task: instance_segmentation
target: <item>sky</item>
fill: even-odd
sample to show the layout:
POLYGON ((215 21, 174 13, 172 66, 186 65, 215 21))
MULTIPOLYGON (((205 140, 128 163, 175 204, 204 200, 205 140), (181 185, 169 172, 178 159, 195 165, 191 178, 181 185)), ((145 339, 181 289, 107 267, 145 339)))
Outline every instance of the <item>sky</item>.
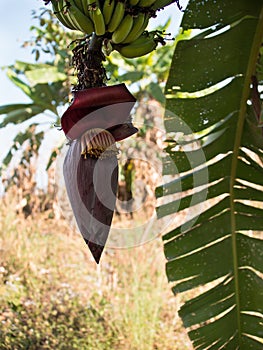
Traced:
MULTIPOLYGON (((28 50, 21 48, 22 44, 25 40, 30 38, 30 33, 29 28, 33 23, 31 14, 33 9, 37 9, 42 6, 43 0, 25 0, 21 1, 13 0, 0 0, 0 35, 1 43, 0 66, 1 67, 12 64, 16 59, 29 61, 33 62, 34 59, 30 49, 28 50)), ((0 75, 0 105, 9 103, 20 102, 24 102, 28 101, 24 95, 20 93, 19 89, 14 87, 10 81, 5 77, 5 73, 1 70, 0 75)))
MULTIPOLYGON (((34 62, 34 56, 31 52, 32 48, 22 48, 23 41, 30 39, 31 34, 29 29, 31 25, 37 24, 37 21, 32 19, 32 10, 36 10, 44 6, 43 0, 0 0, 0 36, 1 44, 0 67, 6 66, 12 64, 17 60, 29 62, 34 62)), ((1 68, 0 73, 0 105, 15 103, 26 103, 31 101, 21 91, 10 82, 6 76, 4 71, 1 68)), ((150 25, 152 26, 156 26, 165 22, 169 16, 172 18, 171 27, 169 31, 173 34, 177 34, 181 19, 182 14, 178 9, 176 5, 171 5, 163 11, 158 12, 157 18, 151 20, 150 25)), ((11 126, 4 129, 0 129, 0 137, 1 141, 0 146, 0 162, 8 151, 8 147, 12 145, 12 140, 19 129, 19 126, 11 126)), ((185 5, 187 1, 185 0, 181 0, 181 5, 185 5)), ((43 168, 40 172, 44 172, 43 168)))

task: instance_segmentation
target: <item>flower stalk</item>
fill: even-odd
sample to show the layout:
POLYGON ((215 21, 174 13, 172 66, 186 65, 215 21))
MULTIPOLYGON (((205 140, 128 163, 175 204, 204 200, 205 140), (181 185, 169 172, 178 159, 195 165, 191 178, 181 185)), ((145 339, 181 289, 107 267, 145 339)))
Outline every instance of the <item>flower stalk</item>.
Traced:
POLYGON ((102 50, 103 39, 94 33, 90 36, 92 37, 88 36, 81 40, 79 42, 72 51, 73 53, 72 63, 75 68, 77 72, 78 82, 74 88, 75 91, 83 90, 89 88, 105 86, 108 79, 106 73, 106 71, 103 65, 103 61, 105 61, 105 57, 102 50))

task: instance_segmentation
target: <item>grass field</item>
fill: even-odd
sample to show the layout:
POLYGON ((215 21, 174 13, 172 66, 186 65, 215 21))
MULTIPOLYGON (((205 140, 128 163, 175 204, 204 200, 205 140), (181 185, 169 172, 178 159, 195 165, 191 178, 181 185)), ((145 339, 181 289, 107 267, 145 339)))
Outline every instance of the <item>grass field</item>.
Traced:
POLYGON ((15 212, 15 203, 8 199, 1 202, 0 217, 0 309, 0 349, 71 349, 106 350, 110 349, 125 350, 191 350, 192 346, 176 313, 181 303, 180 296, 174 297, 165 275, 165 261, 163 254, 162 242, 160 237, 135 249, 107 250, 103 255, 101 265, 97 266, 93 261, 89 252, 79 233, 71 231, 66 221, 52 219, 45 213, 36 214, 25 219, 22 215, 15 212))

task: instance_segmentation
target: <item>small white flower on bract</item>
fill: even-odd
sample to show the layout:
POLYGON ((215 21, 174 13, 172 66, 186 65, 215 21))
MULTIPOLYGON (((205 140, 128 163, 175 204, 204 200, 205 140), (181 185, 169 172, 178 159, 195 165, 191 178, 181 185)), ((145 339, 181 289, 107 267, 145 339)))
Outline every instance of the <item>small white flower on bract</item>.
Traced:
POLYGON ((0 273, 4 274, 5 273, 8 271, 2 266, 0 266, 0 273))

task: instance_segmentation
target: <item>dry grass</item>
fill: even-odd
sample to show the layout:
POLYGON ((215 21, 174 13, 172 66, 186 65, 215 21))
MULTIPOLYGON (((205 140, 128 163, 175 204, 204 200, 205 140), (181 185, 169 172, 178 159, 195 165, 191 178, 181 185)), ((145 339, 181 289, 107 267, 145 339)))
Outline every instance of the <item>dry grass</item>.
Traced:
POLYGON ((156 239, 138 248, 118 250, 106 250, 99 267, 93 262, 86 246, 79 234, 71 231, 66 221, 51 219, 45 214, 39 214, 33 218, 25 219, 14 212, 15 204, 8 199, 1 204, 0 231, 0 277, 0 302, 3 312, 0 318, 0 349, 86 349, 149 350, 153 349, 168 350, 176 350, 193 349, 176 311, 181 303, 180 297, 174 297, 165 275, 165 263, 161 239, 156 239))

